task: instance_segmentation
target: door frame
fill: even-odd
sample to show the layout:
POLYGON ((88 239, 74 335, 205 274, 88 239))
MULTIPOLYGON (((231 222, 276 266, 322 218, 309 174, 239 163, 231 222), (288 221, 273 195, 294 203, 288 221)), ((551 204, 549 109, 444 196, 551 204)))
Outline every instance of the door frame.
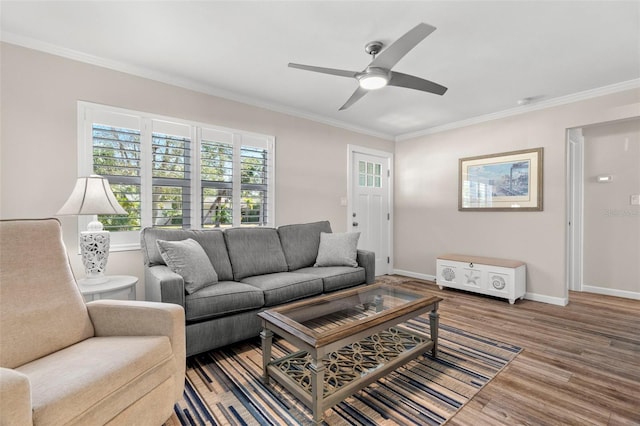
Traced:
POLYGON ((394 256, 393 247, 394 225, 393 227, 394 219, 393 206, 394 208, 393 189, 394 183, 393 178, 394 174, 393 170, 394 158, 394 153, 370 148, 351 144, 347 144, 347 198, 346 221, 346 229, 350 232, 354 231, 352 214, 354 205, 353 200, 353 186, 355 182, 353 182, 353 155, 357 153, 385 158, 386 160, 389 173, 388 180, 388 194, 389 219, 388 250, 390 259, 387 267, 387 271, 381 274, 376 271, 376 275, 384 275, 393 273, 394 256))
POLYGON ((584 228, 583 221, 584 173, 584 138, 582 132, 582 127, 567 129, 566 141, 567 157, 567 198, 566 247, 567 251, 565 297, 568 301, 568 291, 583 291, 583 248, 584 228))

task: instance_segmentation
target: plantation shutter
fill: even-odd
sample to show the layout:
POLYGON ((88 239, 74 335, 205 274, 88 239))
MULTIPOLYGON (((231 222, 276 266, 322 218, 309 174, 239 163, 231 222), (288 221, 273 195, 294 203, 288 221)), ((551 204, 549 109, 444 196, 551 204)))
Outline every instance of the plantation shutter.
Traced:
POLYGON ((265 226, 269 221, 267 215, 269 201, 269 184, 268 180, 270 163, 270 153, 268 139, 250 136, 243 136, 242 140, 240 164, 241 170, 241 224, 246 225, 252 225, 265 226))
POLYGON ((137 231, 141 229, 141 133, 139 127, 139 120, 126 115, 112 113, 94 114, 91 126, 92 156, 93 160, 92 170, 94 174, 101 175, 108 178, 112 190, 121 206, 127 211, 128 215, 99 215, 99 220, 103 225, 105 230, 114 231, 137 231))
POLYGON ((233 183, 234 159, 233 134, 226 132, 203 128, 200 147, 201 204, 202 222, 202 227, 226 227, 233 226, 233 183))
POLYGON ((152 156, 152 216, 153 226, 162 227, 173 227, 190 228, 191 202, 191 133, 190 126, 158 120, 152 120, 153 129, 151 146, 152 156))

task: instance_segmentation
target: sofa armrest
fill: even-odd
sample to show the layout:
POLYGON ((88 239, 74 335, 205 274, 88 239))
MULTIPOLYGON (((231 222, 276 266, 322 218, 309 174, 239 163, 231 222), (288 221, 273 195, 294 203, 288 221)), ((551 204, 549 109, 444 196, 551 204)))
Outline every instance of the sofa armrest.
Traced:
POLYGON ((167 265, 155 265, 150 267, 145 267, 145 298, 149 301, 170 303, 174 303, 185 307, 185 294, 184 281, 183 277, 172 271, 167 265))
POLYGON ((27 376, 12 369, 0 368, 0 425, 33 425, 32 417, 31 396, 30 382, 27 376))
POLYGON ((96 337, 113 336, 168 336, 176 362, 176 401, 182 397, 186 364, 185 316, 183 307, 176 304, 153 302, 122 300, 97 300, 86 304, 91 319, 93 323, 96 337))
POLYGON ((357 264, 365 269, 366 283, 369 284, 373 284, 375 281, 375 254, 373 251, 361 250, 357 250, 357 264))

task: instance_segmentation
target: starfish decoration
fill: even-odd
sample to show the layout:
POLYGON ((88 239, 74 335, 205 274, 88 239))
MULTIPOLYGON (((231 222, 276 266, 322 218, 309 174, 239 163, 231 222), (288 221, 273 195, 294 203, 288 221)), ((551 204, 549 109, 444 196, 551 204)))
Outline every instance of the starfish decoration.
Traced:
POLYGON ((477 280, 480 279, 480 275, 474 277, 474 272, 470 270, 469 274, 465 274, 465 275, 467 279, 467 284, 469 284, 478 285, 477 280))

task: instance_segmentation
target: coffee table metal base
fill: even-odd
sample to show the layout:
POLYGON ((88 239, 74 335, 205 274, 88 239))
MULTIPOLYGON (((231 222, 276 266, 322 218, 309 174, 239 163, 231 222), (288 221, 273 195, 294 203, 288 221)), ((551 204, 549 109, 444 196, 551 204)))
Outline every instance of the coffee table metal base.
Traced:
MULTIPOLYGON (((314 423, 318 424, 322 423, 324 411, 365 387, 426 352, 431 350, 433 357, 437 356, 438 329, 437 303, 429 313, 430 323, 430 336, 407 329, 404 325, 397 325, 349 343, 340 349, 326 353, 316 348, 308 351, 302 350, 271 361, 274 332, 270 329, 273 325, 267 324, 261 333, 263 358, 263 382, 269 384, 270 377, 274 379, 312 410, 314 423)), ((276 328, 276 333, 289 341, 296 341, 295 336, 276 328)))

